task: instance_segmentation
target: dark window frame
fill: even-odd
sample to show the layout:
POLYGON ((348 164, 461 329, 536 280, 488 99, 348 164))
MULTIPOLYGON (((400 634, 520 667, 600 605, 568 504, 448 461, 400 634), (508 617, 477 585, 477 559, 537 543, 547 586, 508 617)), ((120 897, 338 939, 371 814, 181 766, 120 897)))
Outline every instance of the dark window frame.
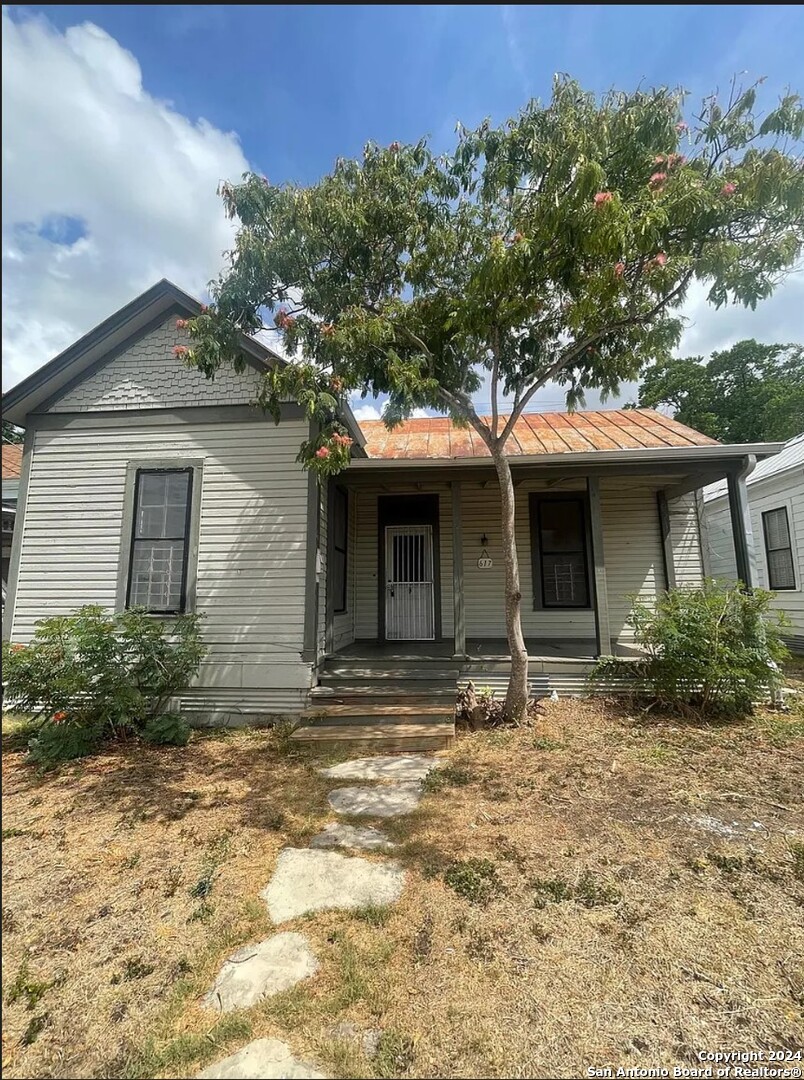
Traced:
POLYGON ((793 536, 788 505, 784 504, 762 512, 763 537, 768 578, 768 587, 772 592, 785 591, 797 591, 797 579, 795 561, 793 550, 793 536), (793 581, 792 585, 773 585, 772 580, 772 567, 770 557, 772 551, 787 551, 790 556, 790 563, 793 581), (769 547, 768 526, 768 516, 780 512, 781 510, 784 514, 787 530, 788 542, 786 546, 773 548, 769 547))
POLYGON ((529 496, 529 522, 531 546, 533 602, 533 610, 548 610, 587 611, 594 610, 594 605, 591 572, 592 539, 591 534, 591 519, 588 496, 582 492, 553 493, 531 492, 529 496), (543 555, 541 537, 541 506, 548 503, 571 502, 579 505, 581 518, 582 552, 584 563, 584 574, 586 585, 586 600, 582 603, 552 603, 546 601, 544 586, 543 555))
POLYGON ((331 551, 333 555, 337 552, 343 554, 343 573, 341 582, 336 582, 332 574, 331 579, 333 586, 333 615, 346 614, 349 610, 348 606, 349 518, 350 510, 348 489, 338 485, 334 485, 332 508, 332 519, 330 526, 332 537, 331 551), (339 547, 337 541, 336 516, 338 512, 338 502, 340 498, 343 509, 344 520, 343 524, 344 548, 339 547), (335 592, 335 585, 340 585, 341 596, 337 596, 335 592))
POLYGON ((133 507, 125 601, 125 608, 129 609, 131 605, 134 557, 138 543, 163 541, 183 543, 182 573, 179 606, 175 608, 147 608, 148 613, 157 616, 167 616, 183 614, 187 609, 187 592, 194 479, 194 470, 192 466, 175 468, 167 467, 143 468, 136 468, 133 497, 133 507), (186 474, 188 478, 183 537, 137 537, 137 524, 141 479, 145 475, 164 475, 166 474, 186 474))

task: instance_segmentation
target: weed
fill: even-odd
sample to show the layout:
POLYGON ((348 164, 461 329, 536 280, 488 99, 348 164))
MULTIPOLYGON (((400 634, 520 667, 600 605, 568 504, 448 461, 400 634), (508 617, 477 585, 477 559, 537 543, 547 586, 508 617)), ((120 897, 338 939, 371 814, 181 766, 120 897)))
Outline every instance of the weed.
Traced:
POLYGON ((199 922, 207 923, 214 915, 215 907, 204 900, 204 901, 192 911, 187 920, 188 923, 199 922))
POLYGON ((4 907, 2 909, 2 929, 3 933, 8 934, 14 931, 16 928, 15 918, 13 912, 10 908, 4 907))
POLYGON ((144 978, 153 973, 155 969, 155 965, 149 964, 137 957, 129 957, 124 962, 123 972, 114 974, 110 981, 114 986, 123 981, 132 981, 144 978))
POLYGON ((745 865, 745 861, 742 856, 736 855, 730 855, 725 853, 714 851, 707 852, 707 857, 710 862, 724 873, 730 874, 743 869, 745 865))
POLYGON ((20 1040, 21 1045, 26 1046, 32 1045, 47 1025, 49 1017, 47 1013, 32 1017, 27 1026, 20 1040))
POLYGON ((26 835, 26 830, 19 828, 10 827, 10 828, 2 828, 2 840, 4 840, 16 837, 20 837, 26 835))
POLYGON ((34 978, 30 972, 27 959, 24 959, 16 975, 7 992, 5 1000, 8 1006, 20 1001, 24 1000, 27 1010, 33 1011, 47 991, 64 980, 58 978, 49 982, 34 978))
POLYGON ((533 749, 544 751, 550 751, 563 749, 565 744, 557 740, 544 736, 535 736, 532 742, 533 749))
POLYGON ((619 903, 623 895, 616 886, 598 882, 589 870, 584 870, 575 885, 558 876, 551 878, 535 878, 531 883, 534 890, 534 905, 541 910, 549 903, 560 903, 573 900, 588 908, 619 903))
POLYGON ((167 897, 173 897, 181 884, 183 874, 180 866, 175 866, 168 869, 166 876, 164 895, 167 897))
POLYGON ((433 938, 433 921, 431 916, 427 916, 415 933, 413 940, 413 954, 416 959, 423 959, 429 956, 432 950, 433 938))
POLYGON ((141 859, 141 853, 138 851, 135 852, 123 859, 121 863, 121 869, 127 870, 136 868, 139 864, 141 859))
POLYGON ((448 765, 443 767, 432 769, 422 781, 422 789, 430 793, 439 791, 449 786, 454 787, 461 787, 466 786, 472 782, 472 775, 467 769, 454 765, 448 765))
POLYGON ((463 898, 476 903, 486 903, 496 894, 503 891, 503 886, 494 863, 487 859, 477 858, 455 861, 444 874, 444 882, 463 898))
POLYGON ((354 917, 366 923, 371 926, 377 927, 384 926, 387 922, 391 913, 387 907, 370 904, 352 911, 354 917))
POLYGON ((377 1076, 383 1078, 395 1078, 407 1072, 410 1068, 414 1059, 414 1044, 411 1038, 392 1029, 383 1032, 379 1040, 373 1063, 377 1076))
POLYGON ((208 896, 212 889, 214 878, 214 871, 208 871, 189 889, 189 895, 193 898, 198 899, 202 899, 208 896))

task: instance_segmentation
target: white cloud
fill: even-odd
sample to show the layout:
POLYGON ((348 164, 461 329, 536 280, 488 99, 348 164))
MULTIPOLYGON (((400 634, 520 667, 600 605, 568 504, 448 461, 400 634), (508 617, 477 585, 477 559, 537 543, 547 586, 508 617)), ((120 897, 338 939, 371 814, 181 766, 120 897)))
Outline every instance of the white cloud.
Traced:
POLYGON ((357 422, 376 420, 380 420, 382 416, 380 409, 372 405, 363 405, 352 409, 357 422))
POLYGON ((221 178, 237 179, 248 166, 236 135, 220 131, 203 119, 192 121, 146 91, 138 61, 103 30, 88 22, 59 33, 43 16, 11 15, 3 10, 3 364, 6 389, 163 276, 198 296, 222 266, 222 251, 229 247, 234 233, 215 191, 221 178))
POLYGON ((804 342, 804 269, 790 275, 770 298, 759 303, 756 309, 732 306, 716 310, 706 300, 707 288, 699 283, 693 285, 684 308, 684 315, 687 321, 678 352, 680 356, 701 355, 707 356, 713 351, 725 349, 741 339, 752 338, 764 343, 804 342))

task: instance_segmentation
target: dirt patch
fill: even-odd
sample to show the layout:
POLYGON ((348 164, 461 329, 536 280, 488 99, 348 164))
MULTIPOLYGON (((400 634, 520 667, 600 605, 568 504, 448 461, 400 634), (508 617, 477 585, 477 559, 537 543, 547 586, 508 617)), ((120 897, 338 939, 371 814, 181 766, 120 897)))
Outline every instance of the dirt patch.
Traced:
POLYGON ((185 1077, 258 1037, 275 1037, 331 1075, 404 1077, 579 1076, 590 1066, 654 1067, 693 1064, 697 1049, 801 1048, 804 1044, 804 790, 804 715, 765 713, 741 725, 691 726, 599 701, 549 703, 534 728, 462 736, 441 781, 429 787, 414 814, 382 823, 409 873, 401 901, 393 908, 321 913, 282 926, 305 933, 321 966, 312 979, 215 1024, 198 1004, 226 954, 273 931, 259 899, 282 846, 302 846, 334 816, 325 797, 332 787, 304 757, 288 758, 266 732, 194 740, 185 751, 118 747, 99 758, 38 780, 15 751, 4 755, 4 967, 4 1075, 11 1077, 185 1077), (342 1022, 381 1033, 370 1058, 357 1040, 333 1036, 342 1022), (735 831, 722 836, 713 821, 735 831))

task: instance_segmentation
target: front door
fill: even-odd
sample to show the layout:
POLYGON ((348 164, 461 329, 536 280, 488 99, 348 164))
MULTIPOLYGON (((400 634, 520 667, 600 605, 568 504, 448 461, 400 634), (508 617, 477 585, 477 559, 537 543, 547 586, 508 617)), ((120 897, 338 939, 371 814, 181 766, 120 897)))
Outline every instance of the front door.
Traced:
POLYGON ((431 524, 406 526, 385 526, 385 636, 387 640, 435 640, 433 533, 431 524))

